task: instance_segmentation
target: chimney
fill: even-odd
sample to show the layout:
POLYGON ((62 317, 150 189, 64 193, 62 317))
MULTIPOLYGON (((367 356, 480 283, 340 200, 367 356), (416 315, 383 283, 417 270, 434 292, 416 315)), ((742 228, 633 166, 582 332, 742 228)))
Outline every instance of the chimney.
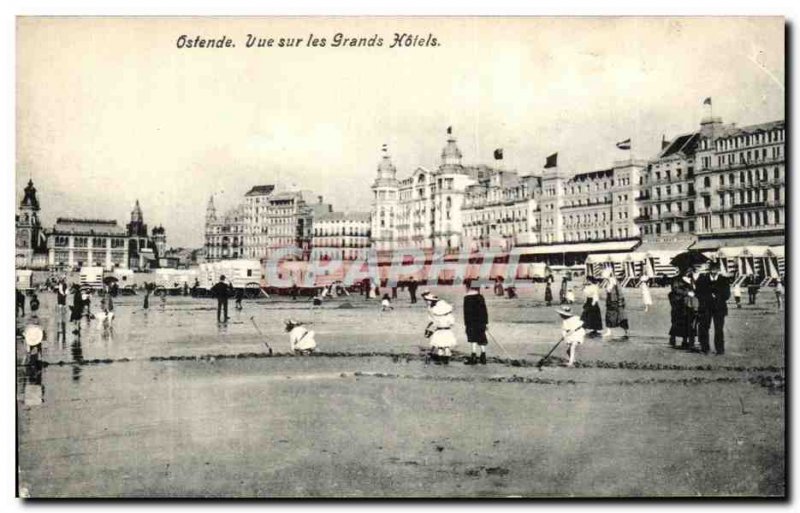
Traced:
POLYGON ((318 203, 321 204, 323 203, 323 197, 324 196, 320 195, 318 197, 318 203))

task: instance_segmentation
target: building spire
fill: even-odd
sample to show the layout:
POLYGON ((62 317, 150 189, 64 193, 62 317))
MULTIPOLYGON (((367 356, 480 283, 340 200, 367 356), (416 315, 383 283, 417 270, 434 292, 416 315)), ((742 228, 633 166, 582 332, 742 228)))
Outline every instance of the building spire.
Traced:
POLYGON ((443 149, 441 155, 442 162, 441 163, 441 168, 461 168, 461 162, 462 154, 456 143, 456 139, 453 134, 452 125, 447 130, 447 144, 443 149))
POLYGON ((212 221, 216 220, 216 210, 213 199, 213 193, 209 198, 207 206, 206 219, 208 221, 212 221))
POLYGON ((36 195, 36 189, 31 178, 28 183, 24 190, 24 197, 21 203, 20 207, 27 207, 32 209, 35 211, 39 211, 39 204, 38 199, 36 195))

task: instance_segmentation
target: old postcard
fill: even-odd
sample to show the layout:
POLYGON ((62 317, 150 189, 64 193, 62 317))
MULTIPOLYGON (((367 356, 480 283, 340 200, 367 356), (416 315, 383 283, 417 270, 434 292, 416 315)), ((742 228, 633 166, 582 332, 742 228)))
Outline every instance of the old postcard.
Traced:
POLYGON ((19 17, 16 38, 16 364, 17 495, 24 498, 225 498, 786 497, 786 162, 785 19, 778 17, 106 17, 19 17))

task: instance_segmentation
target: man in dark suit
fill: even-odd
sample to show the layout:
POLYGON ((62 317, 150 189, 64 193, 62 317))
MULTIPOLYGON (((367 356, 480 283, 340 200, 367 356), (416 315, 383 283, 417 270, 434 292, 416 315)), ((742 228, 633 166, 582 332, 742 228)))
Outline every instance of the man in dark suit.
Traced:
POLYGON ((218 283, 213 286, 210 291, 212 296, 216 298, 218 303, 217 306, 217 319, 219 323, 224 323, 229 319, 228 314, 228 301, 232 287, 227 283, 224 275, 221 275, 218 283))
POLYGON ((724 354, 724 320, 728 313, 727 302, 731 295, 729 282, 727 278, 721 275, 719 262, 712 262, 709 267, 709 274, 698 277, 696 284, 696 293, 699 305, 698 336, 702 352, 708 354, 709 350, 709 331, 712 321, 714 325, 714 342, 716 354, 720 355, 724 354))

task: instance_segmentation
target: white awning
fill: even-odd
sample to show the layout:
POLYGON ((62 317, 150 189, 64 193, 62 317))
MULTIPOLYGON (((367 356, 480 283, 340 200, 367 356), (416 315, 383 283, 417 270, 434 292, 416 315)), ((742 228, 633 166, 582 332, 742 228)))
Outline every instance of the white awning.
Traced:
POLYGON ((660 260, 666 261, 670 261, 673 257, 683 252, 683 250, 653 250, 645 252, 648 258, 654 258, 660 260))
POLYGON ((748 246, 745 248, 747 256, 758 257, 763 257, 768 255, 769 250, 769 246, 748 246))
POLYGON ((633 253, 608 253, 606 254, 591 254, 587 256, 586 262, 587 264, 598 263, 618 263, 628 261, 633 253))
POLYGON ((783 246, 774 246, 767 249, 772 256, 783 258, 785 255, 785 247, 783 246))
POLYGON ((729 258, 741 256, 745 248, 743 247, 721 247, 718 251, 719 256, 729 258))
POLYGON ((513 251, 522 255, 542 255, 572 253, 609 253, 623 251, 630 251, 640 242, 636 240, 628 240, 624 241, 615 241, 593 242, 570 244, 562 244, 546 245, 531 247, 518 247, 513 251))

